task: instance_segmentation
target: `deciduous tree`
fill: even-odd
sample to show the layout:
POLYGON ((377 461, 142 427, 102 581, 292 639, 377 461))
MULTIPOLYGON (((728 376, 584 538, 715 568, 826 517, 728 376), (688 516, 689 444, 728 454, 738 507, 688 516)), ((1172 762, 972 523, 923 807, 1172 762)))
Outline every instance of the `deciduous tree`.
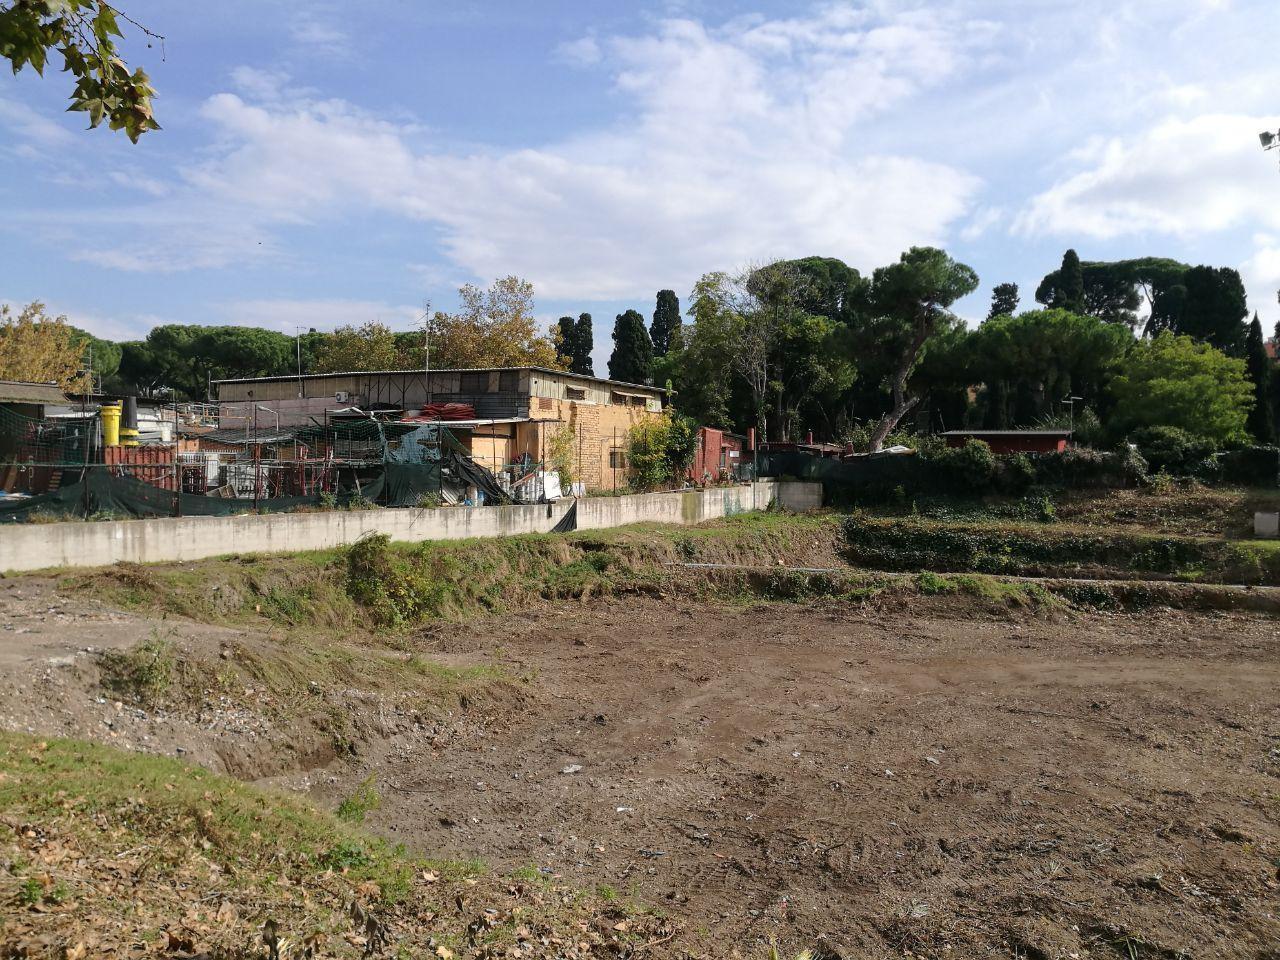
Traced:
POLYGON ((67 392, 86 392, 92 389, 85 362, 85 342, 79 331, 68 325, 66 316, 50 317, 41 302, 32 302, 24 307, 15 315, 8 304, 0 304, 0 379, 56 384, 67 392))
POLYGON ((459 289, 461 308, 455 313, 436 312, 432 319, 431 342, 432 366, 457 368, 537 366, 563 370, 552 337, 540 332, 534 312, 533 285, 513 275, 497 280, 485 290, 469 284, 459 289))
MULTIPOLYGON (((313 372, 322 373, 354 371, 391 370, 414 366, 412 355, 407 356, 390 327, 378 321, 369 321, 360 326, 348 325, 340 326, 327 336, 317 350, 313 372)), ((445 366, 437 362, 434 342, 432 348, 432 366, 445 366)))
POLYGON ((123 37, 120 20, 130 22, 149 38, 163 39, 142 27, 103 0, 0 0, 0 56, 10 61, 14 74, 29 66, 42 75, 52 51, 61 54, 64 71, 72 74, 76 80, 69 110, 88 113, 91 128, 96 128, 105 118, 111 130, 123 130, 135 144, 144 132, 160 129, 152 113, 151 99, 155 94, 148 76, 141 68, 131 72, 118 51, 117 40, 123 37))
POLYGON ((1121 433, 1148 426, 1173 426, 1218 445, 1247 438, 1246 421, 1255 396, 1243 360, 1230 357, 1206 343, 1164 332, 1152 339, 1137 342, 1126 357, 1120 372, 1112 379, 1110 389, 1116 401, 1110 428, 1121 433))

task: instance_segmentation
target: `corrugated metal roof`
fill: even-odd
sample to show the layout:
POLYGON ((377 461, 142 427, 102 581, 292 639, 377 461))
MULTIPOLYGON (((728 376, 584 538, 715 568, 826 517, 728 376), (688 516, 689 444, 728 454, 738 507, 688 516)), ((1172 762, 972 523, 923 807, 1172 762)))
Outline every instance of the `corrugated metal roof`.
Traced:
POLYGON ((450 373, 485 372, 510 372, 527 371, 617 386, 630 387, 665 394, 666 388, 573 373, 569 371, 533 366, 513 367, 461 368, 419 368, 396 370, 363 371, 359 370, 303 374, 301 378, 296 375, 223 379, 213 380, 213 384, 234 383, 279 382, 360 376, 381 376, 450 373))
POLYGON ((0 380, 0 402, 55 404, 67 403, 66 397, 60 387, 52 383, 35 383, 19 381, 0 380))
POLYGON ((955 430, 943 432, 942 436, 1070 436, 1073 431, 1066 429, 1032 429, 1024 430, 1012 429, 994 430, 955 430))

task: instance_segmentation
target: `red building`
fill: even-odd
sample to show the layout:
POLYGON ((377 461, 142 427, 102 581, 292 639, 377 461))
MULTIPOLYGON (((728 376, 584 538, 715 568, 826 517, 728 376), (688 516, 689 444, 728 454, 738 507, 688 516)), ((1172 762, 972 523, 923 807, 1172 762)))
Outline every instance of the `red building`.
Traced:
POLYGON ((981 440, 987 443, 995 454, 1034 453, 1060 452, 1066 449, 1071 430, 964 430, 948 431, 943 434, 948 447, 961 447, 971 439, 981 440))
POLYGON ((729 479, 745 456, 747 438, 711 427, 700 427, 698 433, 698 445, 689 474, 690 478, 694 483, 715 482, 729 479))

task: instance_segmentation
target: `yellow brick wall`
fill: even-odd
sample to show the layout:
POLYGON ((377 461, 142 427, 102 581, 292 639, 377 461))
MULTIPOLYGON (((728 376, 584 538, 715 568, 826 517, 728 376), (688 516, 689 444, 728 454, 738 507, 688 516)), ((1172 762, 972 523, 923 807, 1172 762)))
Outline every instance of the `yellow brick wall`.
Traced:
POLYGON ((553 399, 554 409, 538 411, 538 421, 525 425, 517 433, 515 448, 517 457, 526 447, 535 459, 546 460, 552 437, 567 425, 572 429, 574 436, 574 479, 584 483, 588 489, 611 489, 625 485, 628 478, 627 471, 621 463, 615 467, 610 466, 610 451, 615 450, 624 456, 629 430, 635 423, 660 415, 643 407, 586 403, 553 399))

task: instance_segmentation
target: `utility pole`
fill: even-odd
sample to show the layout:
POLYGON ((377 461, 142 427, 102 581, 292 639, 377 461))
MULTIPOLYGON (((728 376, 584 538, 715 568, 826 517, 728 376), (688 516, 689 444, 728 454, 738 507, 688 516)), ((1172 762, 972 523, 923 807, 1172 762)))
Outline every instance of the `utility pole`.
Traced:
POLYGON ((88 518, 90 512, 89 481, 90 438, 92 432, 87 407, 89 390, 92 389, 93 377, 93 363, 92 340, 88 345, 88 356, 87 385, 82 384, 82 398, 81 407, 84 436, 82 471, 81 479, 84 517, 88 518))
POLYGON ((433 395, 430 362, 431 305, 430 299, 424 299, 424 310, 422 318, 424 339, 424 377, 428 404, 432 403, 433 395))

